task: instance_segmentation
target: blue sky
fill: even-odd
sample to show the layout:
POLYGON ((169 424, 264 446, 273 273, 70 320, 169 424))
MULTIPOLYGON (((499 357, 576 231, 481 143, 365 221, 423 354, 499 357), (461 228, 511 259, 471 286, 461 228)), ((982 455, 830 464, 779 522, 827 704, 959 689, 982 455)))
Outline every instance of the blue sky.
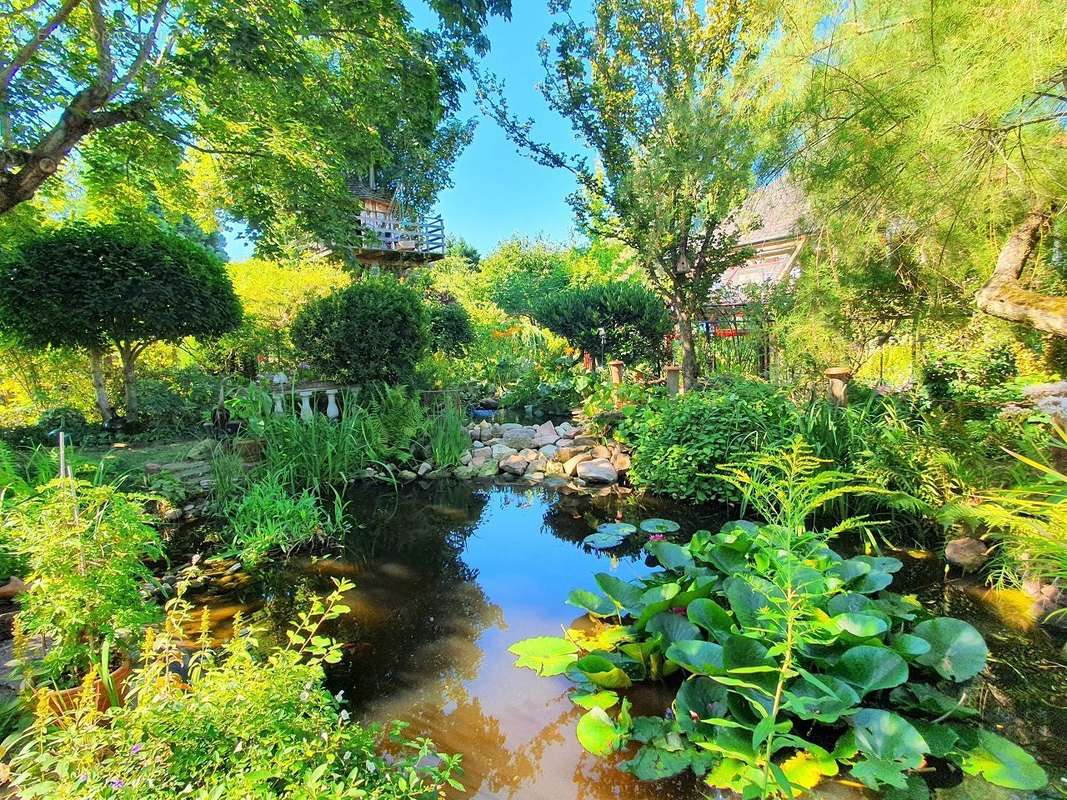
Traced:
MULTIPOLYGON (((518 153, 495 122, 481 115, 475 102, 473 86, 468 85, 461 116, 479 121, 472 143, 457 160, 453 170, 453 187, 440 194, 438 205, 448 234, 461 236, 486 255, 501 241, 515 236, 544 237, 566 242, 573 238, 573 215, 565 199, 576 187, 569 173, 544 167, 518 153)), ((493 47, 482 63, 482 69, 494 73, 504 81, 511 110, 522 118, 531 117, 536 120, 535 132, 540 139, 566 151, 578 151, 568 123, 548 108, 536 87, 544 74, 536 44, 547 35, 552 22, 545 0, 513 0, 513 13, 511 21, 494 18, 487 29, 493 47)), ((418 0, 408 4, 419 27, 433 27, 435 16, 418 0)), ((227 250, 232 258, 245 258, 252 254, 250 244, 229 236, 227 250)))

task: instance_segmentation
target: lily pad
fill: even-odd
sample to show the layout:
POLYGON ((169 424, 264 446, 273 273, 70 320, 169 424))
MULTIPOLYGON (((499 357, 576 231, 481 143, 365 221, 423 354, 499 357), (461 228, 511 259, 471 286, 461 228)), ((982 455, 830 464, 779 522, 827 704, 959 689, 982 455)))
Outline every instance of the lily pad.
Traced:
POLYGON ((894 688, 905 682, 909 675, 909 669, 903 658, 894 651, 885 647, 866 645, 859 645, 846 651, 834 669, 835 674, 862 690, 863 694, 878 690, 894 688))
POLYGON ((585 610, 594 617, 607 617, 615 615, 616 611, 615 604, 609 599, 592 591, 577 589, 571 592, 566 602, 571 605, 585 610))
POLYGON ((635 757, 621 764, 619 768, 631 773, 640 780, 645 781, 665 779, 678 774, 689 768, 690 760, 689 754, 684 750, 672 751, 658 747, 647 745, 640 748, 635 757))
POLYGON ((715 636, 715 638, 721 638, 730 634, 731 627, 733 620, 729 613, 713 600, 709 598, 699 598, 692 601, 687 608, 687 615, 689 620, 715 636))
POLYGON ((640 524, 641 531, 651 534, 667 534, 676 532, 680 530, 680 525, 672 520, 657 518, 644 519, 640 524))
POLYGON ((662 612, 651 618, 646 626, 646 631, 651 634, 661 633, 667 645, 682 641, 699 639, 700 633, 699 628, 686 618, 668 611, 662 612))
POLYGON ((833 622, 842 630, 854 636, 865 639, 879 635, 888 629, 888 623, 880 617, 856 612, 845 612, 832 617, 833 622))
POLYGON ((968 774, 980 776, 991 783, 1001 787, 1025 790, 1037 790, 1043 788, 1048 782, 1046 773, 1028 753, 1012 742, 987 730, 977 731, 978 746, 966 753, 961 764, 963 771, 968 774))
POLYGON ((720 645, 699 640, 692 640, 673 643, 666 651, 666 657, 692 673, 706 675, 721 673, 724 669, 723 662, 723 649, 720 645))
POLYGON ((612 707, 618 703, 619 696, 616 692, 607 690, 593 692, 573 692, 569 697, 575 705, 588 710, 595 708, 607 709, 612 707))
POLYGON ((576 661, 575 665, 594 685, 608 689, 621 689, 631 687, 631 681, 624 671, 602 655, 590 654, 576 661))
POLYGON ((971 625, 961 620, 947 617, 942 617, 924 621, 914 628, 913 634, 931 644, 929 652, 916 656, 915 661, 934 670, 943 677, 959 683, 972 678, 984 669, 988 654, 988 649, 980 633, 971 625))
POLYGON ((622 608, 633 611, 640 609, 643 605, 642 595, 643 591, 641 587, 623 580, 608 573, 597 573, 594 578, 603 592, 622 608))
POLYGON ((624 523, 607 523, 599 526, 596 533, 591 534, 583 539, 583 544, 589 547, 602 550, 614 548, 623 544, 630 535, 636 531, 634 526, 624 523))
POLYGON ((694 562, 692 557, 687 548, 671 542, 663 541, 648 542, 645 547, 665 569, 676 571, 683 571, 693 566, 694 562))
POLYGON ((519 657, 514 664, 518 667, 530 668, 542 676, 552 676, 564 673, 569 665, 575 661, 579 648, 573 643, 560 637, 534 637, 517 642, 509 647, 508 651, 519 657))
POLYGON ((603 708, 595 707, 582 716, 578 723, 576 731, 577 737, 582 746, 589 752, 595 755, 605 757, 610 755, 620 749, 627 739, 626 731, 616 724, 607 714, 603 708))

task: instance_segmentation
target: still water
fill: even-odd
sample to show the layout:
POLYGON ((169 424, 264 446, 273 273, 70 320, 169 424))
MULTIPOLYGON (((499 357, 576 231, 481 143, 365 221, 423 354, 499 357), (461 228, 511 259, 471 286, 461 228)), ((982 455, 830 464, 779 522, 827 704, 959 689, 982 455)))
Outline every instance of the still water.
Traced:
MULTIPOLYGON (((562 677, 546 679, 515 667, 507 646, 528 636, 557 635, 582 615, 563 602, 572 588, 595 588, 593 574, 604 570, 627 580, 650 571, 639 551, 614 557, 583 548, 581 541, 599 522, 664 516, 682 523, 684 533, 721 524, 725 519, 706 512, 650 505, 611 496, 596 498, 558 495, 535 489, 439 484, 398 494, 365 490, 350 499, 355 526, 343 551, 331 558, 294 560, 256 580, 237 581, 224 591, 204 598, 224 634, 226 620, 236 609, 255 610, 281 628, 301 599, 328 588, 330 576, 350 578, 357 584, 346 599, 352 610, 331 633, 346 643, 346 660, 328 676, 332 691, 343 691, 354 714, 367 721, 402 720, 410 724, 408 735, 431 737, 442 751, 463 753, 465 797, 528 800, 685 800, 707 796, 695 779, 644 784, 581 749, 573 733, 581 711, 566 698, 570 683, 562 677)), ((993 654, 991 678, 974 686, 994 725, 1038 753, 1048 765, 1067 764, 1060 734, 1067 729, 1067 693, 1057 649, 1015 610, 1004 612, 986 595, 968 587, 947 587, 937 559, 909 559, 903 590, 914 591, 938 611, 969 619, 987 635, 993 654)), ((645 687, 632 695, 636 713, 662 714, 674 694, 645 687)), ((858 797, 861 792, 846 783, 828 783, 816 792, 821 798, 858 797)))

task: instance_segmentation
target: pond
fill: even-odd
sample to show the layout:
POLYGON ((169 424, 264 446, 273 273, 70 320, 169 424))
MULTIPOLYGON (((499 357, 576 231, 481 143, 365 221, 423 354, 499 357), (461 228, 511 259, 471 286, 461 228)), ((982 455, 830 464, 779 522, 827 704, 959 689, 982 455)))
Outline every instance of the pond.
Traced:
MULTIPOLYGON (((558 634, 582 615, 563 602, 573 587, 595 588, 592 575, 605 570, 626 580, 651 571, 638 550, 613 557, 584 548, 581 541, 599 522, 665 516, 682 523, 684 532, 720 526, 726 515, 613 496, 589 497, 507 486, 475 487, 468 484, 442 483, 395 493, 360 488, 350 499, 354 528, 343 552, 332 558, 292 560, 255 579, 236 579, 197 599, 211 608, 218 635, 227 634, 227 622, 237 610, 253 610, 279 632, 304 597, 329 589, 329 576, 347 577, 357 584, 346 599, 352 610, 331 633, 345 642, 346 658, 329 676, 330 690, 343 691, 355 716, 371 721, 404 720, 411 735, 431 737, 442 751, 463 753, 464 782, 469 798, 679 800, 706 796, 696 779, 644 784, 581 749, 573 731, 582 712, 566 696, 571 683, 562 677, 547 679, 514 667, 508 645, 526 637, 558 634)), ((991 595, 966 582, 946 582, 939 559, 907 553, 903 586, 939 612, 968 619, 985 633, 992 652, 990 676, 974 686, 989 721, 1055 768, 1067 764, 1067 750, 1058 733, 1067 729, 1067 690, 1059 652, 1044 633, 1028 623, 1008 594, 991 595)), ((637 713, 662 714, 674 692, 643 688, 631 695, 637 713)), ((820 797, 857 796, 858 790, 844 781, 819 787, 820 797)))

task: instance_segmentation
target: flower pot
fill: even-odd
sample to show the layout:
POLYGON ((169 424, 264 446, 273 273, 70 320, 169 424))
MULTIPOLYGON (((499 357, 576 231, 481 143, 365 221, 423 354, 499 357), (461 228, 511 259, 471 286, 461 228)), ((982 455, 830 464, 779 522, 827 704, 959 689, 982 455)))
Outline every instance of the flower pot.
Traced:
MULTIPOLYGON (((48 701, 50 710, 59 717, 68 714, 79 706, 83 686, 80 685, 69 689, 59 690, 49 690, 48 695, 48 701)), ((131 664, 125 663, 110 672, 110 677, 121 703, 125 698, 127 689, 127 682, 132 672, 131 664)), ((108 710, 112 705, 111 698, 102 679, 96 679, 93 684, 92 692, 95 697, 96 709, 101 712, 108 710)))

